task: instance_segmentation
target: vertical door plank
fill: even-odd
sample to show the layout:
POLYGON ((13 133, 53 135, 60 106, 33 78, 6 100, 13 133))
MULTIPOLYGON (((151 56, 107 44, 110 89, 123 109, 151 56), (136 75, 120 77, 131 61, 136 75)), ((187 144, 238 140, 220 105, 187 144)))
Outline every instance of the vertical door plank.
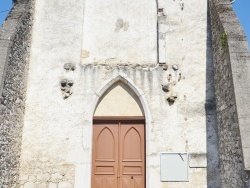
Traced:
POLYGON ((93 140, 92 163, 92 188, 116 188, 118 187, 117 182, 117 177, 118 155, 118 126, 114 124, 104 124, 102 125, 98 124, 93 126, 93 140))
POLYGON ((144 188, 145 184, 145 145, 144 128, 144 124, 135 124, 129 123, 131 124, 122 124, 120 132, 120 148, 119 146, 120 158, 119 162, 120 168, 120 175, 122 184, 120 184, 120 188, 144 188))

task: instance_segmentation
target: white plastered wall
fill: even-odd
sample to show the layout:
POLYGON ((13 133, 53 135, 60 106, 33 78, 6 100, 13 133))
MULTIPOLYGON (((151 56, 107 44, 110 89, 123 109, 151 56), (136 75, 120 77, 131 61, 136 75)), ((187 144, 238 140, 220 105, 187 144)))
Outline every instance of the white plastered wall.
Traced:
POLYGON ((82 52, 82 63, 86 64, 90 63, 99 64, 122 64, 154 64, 157 60, 157 9, 155 0, 128 0, 124 1, 118 0, 85 0, 85 10, 84 19, 83 36, 84 34, 82 52))
MULTIPOLYGON (((157 64, 157 31, 156 26, 157 18, 155 1, 140 0, 138 3, 150 2, 146 5, 141 7, 129 5, 123 5, 131 8, 133 13, 131 17, 119 7, 118 12, 100 11, 100 7, 104 1, 96 1, 72 0, 36 0, 35 16, 31 48, 31 54, 29 72, 21 159, 20 182, 22 186, 44 187, 48 186, 90 188, 91 176, 92 120, 94 112, 100 98, 111 85, 120 80, 133 90, 140 100, 146 119, 146 149, 147 153, 146 164, 146 182, 147 188, 182 187, 206 187, 206 157, 197 162, 189 169, 190 177, 189 182, 160 182, 160 152, 185 152, 201 154, 206 154, 206 118, 205 111, 206 89, 206 26, 207 2, 203 0, 174 0, 165 0, 161 5, 166 13, 165 49, 166 55, 166 62, 169 67, 167 71, 163 71, 157 64), (178 80, 173 88, 178 97, 175 103, 171 105, 166 101, 166 94, 162 89, 161 84, 167 82, 169 73, 173 75, 173 79, 178 80), (102 39, 109 32, 105 29, 115 29, 118 19, 123 19, 123 27, 116 33, 115 40, 120 47, 116 48, 112 43, 112 37, 108 38, 107 44, 102 39), (63 96, 60 83, 63 79, 73 80, 72 93, 66 100, 63 96), (175 64, 179 66, 178 72, 182 75, 180 81, 175 76, 176 72, 170 67, 175 64), (75 67, 75 71, 68 71, 63 68, 66 63, 72 63, 75 67), (107 26, 101 21, 107 16, 111 17, 114 13, 114 19, 107 20, 107 26), (139 20, 135 19, 138 25, 133 27, 133 16, 139 16, 139 20), (128 31, 124 28, 128 19, 129 24, 128 31), (100 36, 100 40, 91 40, 96 36, 100 36), (182 11, 179 3, 185 3, 182 11), (139 35, 133 35, 134 30, 138 31, 139 35), (149 19, 149 13, 155 14, 149 19), (96 2, 102 2, 99 6, 96 2), (132 51, 137 53, 131 55, 132 51), (134 14, 137 10, 138 14, 134 14)), ((117 0, 114 5, 110 7, 117 7, 117 0)))

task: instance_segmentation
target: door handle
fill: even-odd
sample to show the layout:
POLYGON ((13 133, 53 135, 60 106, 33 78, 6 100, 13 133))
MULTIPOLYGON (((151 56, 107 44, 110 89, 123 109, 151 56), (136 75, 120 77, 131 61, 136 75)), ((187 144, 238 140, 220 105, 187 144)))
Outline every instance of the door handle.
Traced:
POLYGON ((133 176, 131 176, 131 179, 133 179, 133 176))

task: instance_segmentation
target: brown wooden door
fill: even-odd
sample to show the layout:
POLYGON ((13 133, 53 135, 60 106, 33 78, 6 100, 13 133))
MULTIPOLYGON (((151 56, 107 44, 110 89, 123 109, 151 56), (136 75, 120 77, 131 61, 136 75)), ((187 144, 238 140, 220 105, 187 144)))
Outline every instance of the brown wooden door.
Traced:
POLYGON ((119 120, 115 121, 98 121, 98 123, 94 123, 93 130, 93 141, 92 164, 92 188, 145 188, 145 150, 144 123, 140 123, 131 121, 124 121, 119 120))
POLYGON ((120 184, 119 188, 144 188, 144 175, 145 167, 144 136, 144 125, 142 124, 124 124, 120 126, 120 145, 119 143, 120 149, 120 158, 119 162, 120 168, 120 184))
POLYGON ((93 140, 92 163, 92 188, 117 188, 117 182, 118 162, 118 149, 117 151, 118 145, 118 130, 116 125, 108 124, 101 125, 97 124, 99 125, 94 125, 93 130, 93 140))

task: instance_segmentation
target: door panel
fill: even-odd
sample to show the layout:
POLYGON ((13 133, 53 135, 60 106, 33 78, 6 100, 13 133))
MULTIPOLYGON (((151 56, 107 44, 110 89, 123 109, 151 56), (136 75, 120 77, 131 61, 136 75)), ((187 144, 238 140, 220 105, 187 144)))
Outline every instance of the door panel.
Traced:
POLYGON ((121 185, 122 188, 131 188, 131 182, 129 178, 122 178, 121 185))
POLYGON ((93 142, 92 165, 92 188, 145 188, 145 161, 144 124, 136 123, 128 123, 120 121, 109 123, 108 124, 106 120, 104 124, 97 123, 93 127, 93 142))
POLYGON ((142 161, 141 144, 141 136, 139 132, 135 129, 135 127, 126 126, 126 130, 124 126, 121 127, 122 132, 122 136, 124 136, 122 141, 123 155, 123 161, 132 161, 136 160, 138 161, 142 161), (126 131, 125 135, 123 135, 123 131, 126 131), (127 127, 129 128, 127 131, 127 127))
POLYGON ((110 127, 104 126, 104 127, 101 131, 97 136, 96 141, 96 160, 99 161, 115 161, 115 142, 117 142, 115 139, 115 135, 113 134, 117 133, 117 131, 115 127, 110 127))
POLYGON ((123 124, 123 126, 121 126, 120 143, 120 148, 121 146, 120 153, 121 151, 119 166, 120 164, 120 169, 122 169, 121 174, 122 183, 120 187, 125 188, 129 185, 129 188, 144 188, 145 164, 145 158, 144 137, 144 125, 142 124, 123 124))
POLYGON ((117 179, 118 157, 118 126, 116 125, 104 124, 106 125, 97 125, 93 126, 93 141, 92 164, 92 187, 95 188, 117 188, 117 179))
POLYGON ((139 178, 134 178, 134 188, 140 188, 144 187, 144 179, 141 177, 137 177, 139 178))

